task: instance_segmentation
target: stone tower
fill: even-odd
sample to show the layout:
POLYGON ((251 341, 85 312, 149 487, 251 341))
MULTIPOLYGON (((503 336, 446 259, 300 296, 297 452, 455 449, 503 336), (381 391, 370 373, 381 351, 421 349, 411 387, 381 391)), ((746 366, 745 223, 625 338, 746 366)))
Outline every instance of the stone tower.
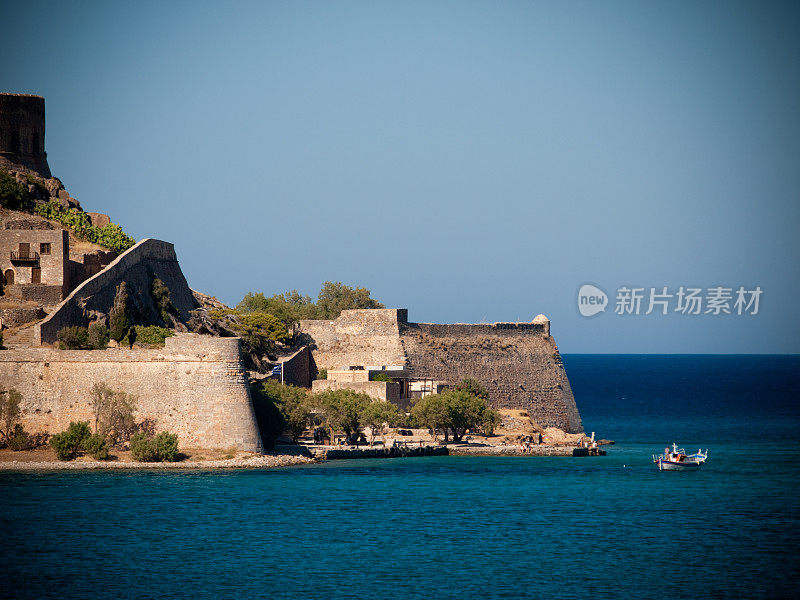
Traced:
POLYGON ((0 166, 23 166, 46 178, 51 177, 45 150, 45 102, 43 97, 33 95, 21 94, 0 93, 0 166))

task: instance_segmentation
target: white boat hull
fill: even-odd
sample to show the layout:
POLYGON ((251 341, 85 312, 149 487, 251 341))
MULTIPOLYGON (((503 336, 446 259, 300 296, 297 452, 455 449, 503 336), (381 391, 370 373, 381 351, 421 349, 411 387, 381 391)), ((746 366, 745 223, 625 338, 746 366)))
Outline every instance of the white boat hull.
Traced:
POLYGON ((708 451, 704 452, 700 450, 695 454, 687 455, 684 449, 677 447, 677 444, 673 443, 671 452, 669 448, 665 448, 663 453, 657 456, 653 454, 653 461, 660 470, 672 470, 676 471, 697 469, 706 461, 708 451))
POLYGON ((694 462, 686 461, 680 462, 662 461, 658 461, 659 470, 674 470, 678 471, 683 470, 691 470, 699 468, 702 463, 700 462, 694 462))

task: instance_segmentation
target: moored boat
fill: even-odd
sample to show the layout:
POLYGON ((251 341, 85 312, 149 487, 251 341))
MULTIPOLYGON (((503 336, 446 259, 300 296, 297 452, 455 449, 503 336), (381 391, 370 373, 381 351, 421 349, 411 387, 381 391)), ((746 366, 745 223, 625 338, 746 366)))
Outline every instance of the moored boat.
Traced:
POLYGON ((653 462, 658 466, 659 470, 690 470, 699 468, 707 459, 707 449, 704 453, 699 448, 698 452, 690 455, 682 448, 678 448, 674 442, 671 449, 665 448, 663 453, 657 456, 653 454, 653 462))

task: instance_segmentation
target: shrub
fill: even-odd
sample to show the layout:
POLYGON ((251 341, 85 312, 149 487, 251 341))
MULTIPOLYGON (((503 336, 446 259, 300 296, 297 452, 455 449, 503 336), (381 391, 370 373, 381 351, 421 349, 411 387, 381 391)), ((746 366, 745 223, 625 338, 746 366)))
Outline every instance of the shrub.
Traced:
POLYGON ((87 347, 91 349, 96 349, 101 350, 107 348, 108 343, 110 338, 108 329, 101 323, 97 322, 89 325, 87 332, 87 347))
POLYGON ((76 326, 69 326, 58 331, 57 335, 57 339, 59 342, 59 348, 63 350, 68 349, 72 350, 79 349, 84 349, 88 348, 88 331, 86 327, 76 326))
POLYGON ((391 381, 390 380, 389 376, 385 373, 377 373, 372 376, 372 381, 387 382, 391 381))
POLYGON ((45 218, 57 221, 72 230, 76 237, 102 246, 119 253, 126 251, 135 244, 135 240, 126 234, 118 225, 111 223, 102 228, 91 224, 89 216, 83 211, 73 208, 66 208, 54 200, 44 204, 37 205, 34 209, 35 213, 45 218))
POLYGON ((134 327, 135 333, 135 342, 138 344, 152 346, 164 346, 166 337, 167 338, 175 335, 173 330, 157 326, 142 326, 138 325, 134 327))
POLYGON ((319 380, 326 380, 327 378, 327 368, 322 368, 318 370, 318 371, 316 379, 319 380))
POLYGON ((64 461, 74 459, 80 449, 82 449, 84 441, 91 436, 91 431, 87 422, 71 422, 67 430, 51 437, 50 443, 56 453, 58 459, 64 461))
POLYGON ((6 171, 0 169, 0 204, 2 207, 14 210, 26 210, 30 207, 31 199, 27 186, 20 183, 6 171))
POLYGON ((104 436, 97 434, 93 434, 84 439, 82 446, 85 451, 97 460, 106 460, 109 456, 109 445, 108 441, 104 436))
POLYGON ((178 458, 178 435, 167 432, 161 432, 152 438, 143 433, 137 433, 131 437, 131 452, 132 456, 136 461, 143 462, 175 462, 178 458))
POLYGON ((22 451, 30 448, 29 437, 25 431, 21 424, 16 424, 8 442, 9 448, 13 451, 22 451))

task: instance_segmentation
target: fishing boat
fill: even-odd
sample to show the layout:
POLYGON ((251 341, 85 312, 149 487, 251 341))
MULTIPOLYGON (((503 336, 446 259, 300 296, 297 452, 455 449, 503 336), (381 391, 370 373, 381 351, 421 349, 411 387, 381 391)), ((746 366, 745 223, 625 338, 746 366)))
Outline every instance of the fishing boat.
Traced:
POLYGON ((659 470, 690 470, 699 468, 706 460, 708 449, 704 452, 699 449, 697 453, 689 455, 683 448, 678 448, 674 442, 671 449, 665 448, 663 453, 657 456, 653 454, 653 462, 658 466, 659 470))

